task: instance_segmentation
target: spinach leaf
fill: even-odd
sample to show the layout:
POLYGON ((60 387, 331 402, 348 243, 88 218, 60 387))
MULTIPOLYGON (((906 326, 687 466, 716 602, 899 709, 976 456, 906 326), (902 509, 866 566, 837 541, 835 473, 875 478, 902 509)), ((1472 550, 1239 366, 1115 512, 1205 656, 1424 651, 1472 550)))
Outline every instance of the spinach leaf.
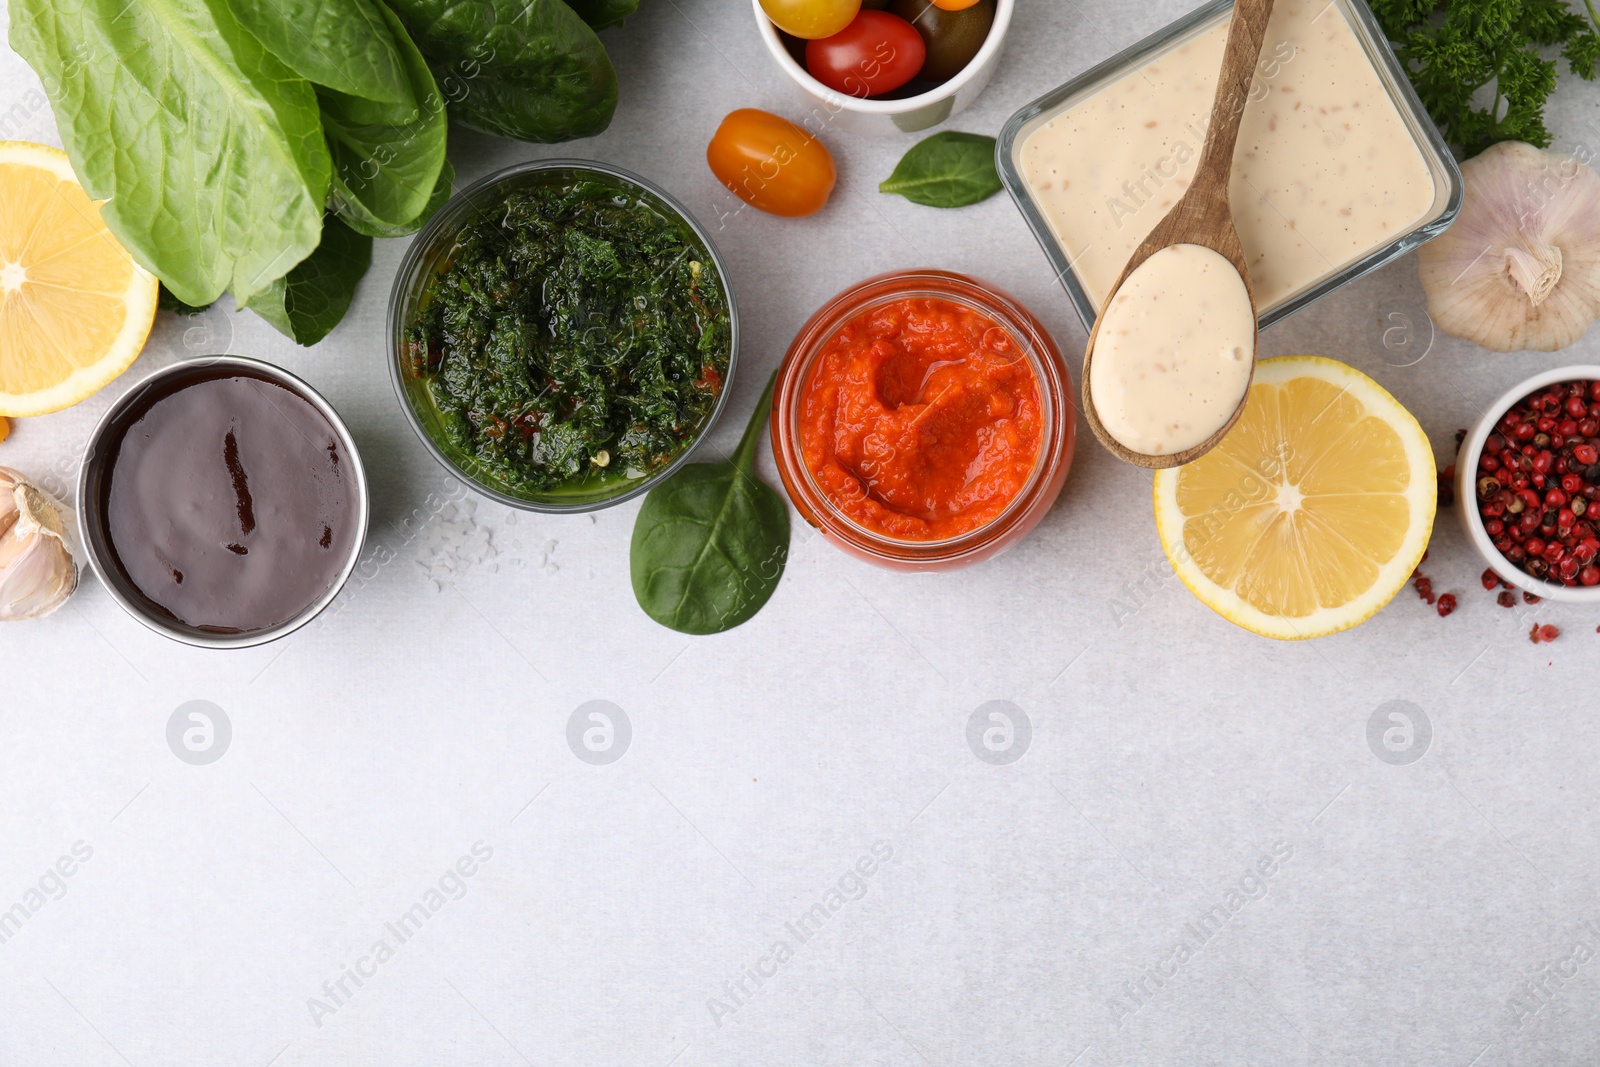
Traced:
POLYGON ((330 204, 359 232, 377 235, 414 232, 436 191, 445 162, 447 127, 444 102, 426 62, 395 15, 380 4, 380 13, 404 55, 409 82, 407 88, 415 103, 385 104, 324 89, 317 91, 333 168, 330 204))
POLYGON ((327 335, 342 319, 351 303, 358 283, 371 263, 372 239, 349 228, 330 213, 325 220, 321 244, 311 255, 266 289, 254 296, 248 306, 275 328, 304 346, 312 345, 327 335))
POLYGON ((880 184, 880 192, 899 194, 920 205, 944 208, 966 206, 980 202, 1000 191, 1002 186, 995 164, 995 138, 952 131, 945 131, 921 141, 906 154, 889 178, 880 184))
POLYGON ((618 25, 637 9, 638 0, 567 0, 568 5, 587 23, 597 31, 618 25))
POLYGON ((393 28, 380 9, 382 0, 228 0, 228 6, 239 22, 273 54, 296 73, 318 86, 375 101, 415 107, 410 81, 393 28))
POLYGON ((243 302, 312 253, 319 243, 330 178, 330 162, 312 86, 269 53, 219 2, 182 0, 12 0, 10 41, 45 82, 62 138, 78 176, 91 196, 105 202, 101 215, 122 244, 184 303, 203 307, 230 287, 243 302))
POLYGON ((777 374, 773 374, 731 461, 688 464, 649 492, 637 518, 629 554, 632 582, 638 604, 654 621, 683 633, 699 635, 723 632, 750 620, 767 602, 780 581, 789 551, 790 525, 786 504, 771 488, 753 477, 754 459, 771 404, 777 374))
POLYGON ((563 0, 480 0, 471 4, 452 0, 393 0, 393 7, 428 60, 455 119, 465 126, 524 141, 553 142, 597 134, 608 126, 618 98, 615 72, 595 32, 563 0))

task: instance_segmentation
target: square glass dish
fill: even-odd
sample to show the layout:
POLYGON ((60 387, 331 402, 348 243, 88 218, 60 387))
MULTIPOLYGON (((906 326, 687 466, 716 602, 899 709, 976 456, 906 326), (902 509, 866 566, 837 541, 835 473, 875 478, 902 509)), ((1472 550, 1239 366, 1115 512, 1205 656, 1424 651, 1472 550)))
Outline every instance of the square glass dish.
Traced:
MULTIPOLYGON (((1463 192, 1460 170, 1363 0, 1277 0, 1243 120, 1230 195, 1250 266, 1262 329, 1442 233, 1459 213, 1463 192)), ((1233 0, 1212 1, 1022 108, 1004 126, 996 148, 1002 180, 1052 263, 1087 330, 1092 328, 1102 299, 1139 243, 1189 185, 1203 140, 1233 0)))

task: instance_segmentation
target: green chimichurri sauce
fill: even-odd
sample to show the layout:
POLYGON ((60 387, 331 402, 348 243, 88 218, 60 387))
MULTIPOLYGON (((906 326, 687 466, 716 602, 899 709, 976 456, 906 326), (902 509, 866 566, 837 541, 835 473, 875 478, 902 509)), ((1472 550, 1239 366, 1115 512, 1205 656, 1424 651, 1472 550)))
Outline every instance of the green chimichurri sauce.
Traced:
POLYGON ((727 295, 708 252, 686 224, 650 193, 618 178, 564 176, 548 185, 519 188, 466 223, 427 279, 406 337, 413 373, 426 383, 448 445, 474 459, 474 474, 513 496, 600 488, 613 482, 637 479, 671 462, 704 427, 721 393, 730 358, 732 327, 727 295))

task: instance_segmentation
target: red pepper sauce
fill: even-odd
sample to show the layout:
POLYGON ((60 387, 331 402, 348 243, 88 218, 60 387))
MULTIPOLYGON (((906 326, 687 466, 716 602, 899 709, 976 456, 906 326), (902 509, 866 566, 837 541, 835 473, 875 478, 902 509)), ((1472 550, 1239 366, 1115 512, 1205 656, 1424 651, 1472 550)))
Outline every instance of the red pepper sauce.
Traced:
POLYGON ((1040 387, 1030 361, 1007 330, 972 308, 943 299, 907 298, 876 307, 845 324, 817 359, 801 396, 800 435, 804 462, 831 503, 857 525, 893 540, 944 541, 976 530, 998 517, 1025 487, 1036 466, 1044 434, 1040 387))

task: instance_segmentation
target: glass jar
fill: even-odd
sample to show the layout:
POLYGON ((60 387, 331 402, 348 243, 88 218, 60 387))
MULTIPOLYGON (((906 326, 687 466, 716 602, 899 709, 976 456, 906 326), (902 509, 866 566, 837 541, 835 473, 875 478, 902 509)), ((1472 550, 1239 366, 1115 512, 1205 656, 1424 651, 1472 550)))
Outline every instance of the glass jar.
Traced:
POLYGON ((898 570, 947 570, 983 561, 1010 547, 1034 528, 1056 500, 1068 473, 1075 448, 1076 416, 1069 373, 1050 334, 1030 312, 1005 292, 974 278, 939 270, 913 270, 876 276, 844 291, 820 308, 798 333, 780 368, 773 399, 770 433, 779 471, 789 497, 804 519, 840 548, 871 563, 898 570), (997 323, 1028 362, 1038 383, 1042 428, 1040 447, 1032 472, 1012 500, 998 515, 974 530, 941 540, 901 540, 864 526, 845 514, 824 492, 803 457, 802 398, 818 358, 850 320, 879 306, 907 299, 939 299, 960 305, 997 323))

